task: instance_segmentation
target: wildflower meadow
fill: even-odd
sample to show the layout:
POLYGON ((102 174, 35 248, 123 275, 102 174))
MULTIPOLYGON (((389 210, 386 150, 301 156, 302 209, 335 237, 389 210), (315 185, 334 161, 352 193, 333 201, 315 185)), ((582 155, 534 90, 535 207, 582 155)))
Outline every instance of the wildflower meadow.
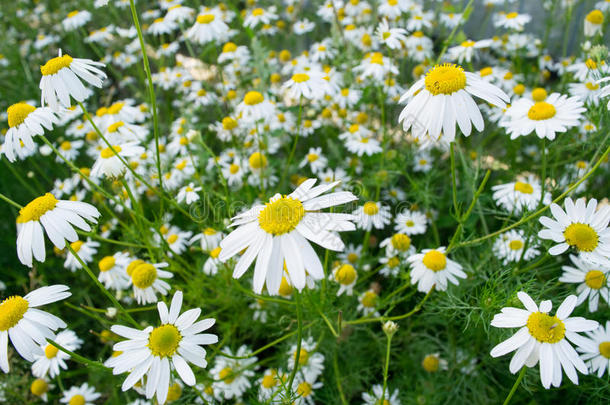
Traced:
POLYGON ((610 0, 93 0, 1 0, 0 5, 0 359, 0 404, 132 405, 191 404, 378 405, 477 404, 610 404, 610 111, 610 0))

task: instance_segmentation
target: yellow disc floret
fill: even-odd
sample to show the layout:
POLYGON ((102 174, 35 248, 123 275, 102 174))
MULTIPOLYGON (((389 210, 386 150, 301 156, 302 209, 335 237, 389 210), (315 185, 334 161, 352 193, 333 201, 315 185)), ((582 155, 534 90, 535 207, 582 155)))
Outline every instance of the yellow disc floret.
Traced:
POLYGON ((264 97, 260 92, 254 91, 249 91, 244 97, 244 102, 246 105, 250 105, 250 106, 259 104, 263 102, 264 101, 264 97))
POLYGON ((13 128, 23 123, 29 114, 36 110, 36 108, 26 103, 21 102, 12 105, 7 109, 8 121, 9 127, 13 128))
POLYGON ((523 182, 517 181, 514 186, 514 190, 524 194, 532 194, 533 192, 533 188, 530 184, 523 182))
POLYGON ((292 76, 292 80, 297 83, 300 83, 308 81, 310 79, 309 75, 308 75, 304 73, 297 73, 292 76))
POLYGON ((104 159, 107 159, 112 157, 121 152, 121 147, 117 145, 112 145, 112 149, 108 147, 104 149, 100 152, 100 156, 104 159))
POLYGON ((401 233, 397 233, 392 236, 391 241, 392 247, 397 250, 401 252, 405 252, 410 248, 411 244, 411 240, 409 236, 405 234, 401 233))
POLYGON ((534 312, 529 316, 526 324, 529 330, 529 333, 537 340, 542 343, 556 343, 560 341, 564 338, 566 328, 564 322, 555 316, 551 316, 545 313, 539 312, 534 312))
POLYGON ((0 331, 6 331, 15 326, 23 317, 29 307, 29 302, 20 296, 12 296, 3 300, 0 306, 0 331))
POLYGON ((371 216, 375 215, 379 212, 379 208, 377 204, 375 202, 369 201, 364 204, 363 208, 363 212, 367 215, 371 216))
POLYGON ((523 243, 521 240, 513 240, 509 242, 509 248, 512 250, 518 250, 522 249, 524 244, 523 243))
POLYGON ((436 272, 445 269, 447 260, 445 254, 439 251, 435 250, 430 250, 424 255, 423 259, 423 263, 427 268, 436 272))
POLYGON ((345 285, 350 285, 355 281, 357 274, 355 269, 352 265, 348 264, 344 264, 339 267, 335 273, 335 278, 338 283, 345 285))
POLYGON ((145 289, 153 285, 154 282, 157 278, 157 271, 155 267, 151 264, 147 263, 142 263, 134 268, 131 275, 132 281, 134 286, 141 289, 145 289))
POLYGON ((110 270, 114 267, 116 263, 116 259, 112 256, 106 256, 99 261, 98 265, 100 272, 105 272, 110 270))
POLYGON ((30 390, 33 395, 37 396, 41 396, 45 394, 48 390, 49 388, 48 384, 45 380, 41 378, 37 378, 37 379, 33 381, 30 387, 30 390))
POLYGON ((551 118, 556 115, 556 108, 552 104, 542 101, 539 101, 529 108, 528 115, 529 119, 536 121, 546 120, 551 118))
POLYGON ((178 329, 173 324, 166 324, 156 328, 150 333, 148 346, 154 356, 163 357, 170 357, 175 353, 179 346, 182 337, 178 329))
POLYGON ((305 210, 302 204, 298 199, 294 199, 290 197, 284 196, 272 202, 267 203, 265 207, 259 214, 259 224, 262 229, 268 233, 274 235, 281 235, 292 231, 298 225, 305 214, 305 210))
POLYGON ((19 214, 18 222, 23 223, 31 221, 37 221, 45 214, 49 211, 53 210, 59 201, 50 193, 46 193, 45 195, 37 198, 32 201, 24 207, 19 211, 20 215, 19 214))
POLYGON ((598 270, 589 270, 585 276, 585 282, 588 287, 592 289, 598 290, 602 288, 602 287, 606 285, 606 276, 602 271, 598 270))
POLYGON ((596 231, 590 225, 579 223, 573 223, 566 228, 564 232, 564 236, 567 244, 576 247, 579 251, 592 252, 598 245, 599 237, 596 231))
POLYGON ((40 67, 41 72, 43 76, 51 75, 55 74, 60 70, 68 67, 71 65, 73 58, 66 54, 65 55, 57 57, 51 59, 44 65, 40 67))
POLYGON ((59 349, 56 347, 50 344, 48 344, 45 348, 44 352, 46 357, 49 359, 50 359, 54 358, 57 354, 59 349))
POLYGON ((202 14, 197 17, 197 23, 202 24, 208 24, 214 21, 215 19, 215 15, 213 14, 202 14))
POLYGON ((444 64, 442 65, 437 65, 426 74, 425 79, 425 86, 428 91, 434 95, 443 94, 449 95, 466 87, 466 76, 462 67, 454 64, 444 64))

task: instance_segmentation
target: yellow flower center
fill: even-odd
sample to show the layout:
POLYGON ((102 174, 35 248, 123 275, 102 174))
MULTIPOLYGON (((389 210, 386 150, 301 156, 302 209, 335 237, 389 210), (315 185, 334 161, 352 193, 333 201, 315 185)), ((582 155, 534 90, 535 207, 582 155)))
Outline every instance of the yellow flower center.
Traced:
POLYGON ((229 367, 224 367, 219 373, 219 379, 226 383, 226 384, 230 384, 234 381, 236 376, 234 375, 233 370, 229 367))
POLYGON ((174 234, 171 234, 167 239, 168 244, 172 244, 176 242, 178 239, 178 235, 174 234))
POLYGON ((535 312, 528 317, 527 324, 530 334, 537 340, 542 343, 556 343, 560 341, 564 338, 566 328, 563 322, 559 318, 540 312, 535 312))
POLYGON ((405 225, 408 227, 413 227, 415 224, 413 220, 407 220, 406 222, 405 220, 405 225))
POLYGON ((15 326, 23 317, 29 307, 29 302, 20 296, 12 296, 3 300, 0 306, 0 331, 6 331, 15 326))
POLYGON ((350 263, 354 263, 357 262, 359 257, 357 253, 352 252, 347 255, 347 259, 350 263))
POLYGON ((313 390, 312 385, 305 381, 301 383, 300 383, 297 388, 297 394, 298 394, 302 397, 307 397, 311 394, 313 390))
POLYGON ((77 10, 75 10, 68 13, 67 18, 71 18, 79 14, 79 11, 77 10))
POLYGON ((70 244, 71 248, 76 252, 79 252, 84 242, 79 240, 76 241, 70 244))
POLYGON ((251 168, 257 170, 266 167, 268 163, 265 155, 259 152, 254 152, 249 158, 249 164, 251 168))
POLYGON ((423 263, 427 268, 436 272, 445 269, 447 260, 445 254, 436 250, 431 250, 424 255, 423 259, 423 263))
POLYGON ((109 147, 108 147, 104 149, 100 152, 100 156, 104 159, 107 159, 112 157, 115 156, 115 152, 113 151, 116 151, 116 153, 120 153, 122 149, 120 146, 116 145, 112 145, 113 150, 109 147))
POLYGON ((203 233, 209 236, 214 235, 218 232, 214 229, 209 227, 207 228, 205 228, 203 233))
POLYGON ((437 65, 426 74, 425 79, 425 86, 428 91, 434 95, 443 94, 451 94, 465 88, 466 86, 466 76, 462 67, 450 64, 445 64, 441 65, 437 65))
POLYGON ((370 57, 370 63, 373 64, 383 65, 383 55, 379 52, 374 52, 370 57))
POLYGON ((264 101, 264 97, 263 96, 260 92, 254 91, 249 91, 244 97, 244 103, 247 105, 255 105, 259 104, 264 101))
POLYGON ((133 285, 141 289, 145 289, 153 285, 154 282, 157 278, 157 271, 155 267, 151 264, 147 263, 141 263, 132 270, 131 276, 133 285))
POLYGON ((537 121, 550 119, 556 115, 556 109, 552 104, 542 101, 536 103, 528 110, 528 117, 532 120, 537 121))
POLYGON ((36 396, 41 396, 45 394, 48 390, 49 388, 47 383, 44 379, 40 378, 38 378, 32 382, 30 389, 31 393, 36 396))
POLYGON ((36 108, 26 103, 17 103, 10 106, 7 110, 9 127, 13 128, 23 123, 29 114, 33 112, 36 108))
POLYGON ((389 259, 387 263, 388 267, 393 268, 395 268, 399 266, 400 265, 400 261, 398 257, 394 256, 389 259))
POLYGON ((279 290, 279 294, 283 296, 289 296, 292 292, 292 288, 285 277, 282 277, 282 279, 279 290))
POLYGON ((148 346, 154 356, 163 357, 170 357, 175 353, 179 346, 182 336, 176 327, 171 324, 166 324, 156 328, 150 333, 148 346))
POLYGON ((202 24, 208 24, 215 20, 215 15, 211 14, 202 14, 197 17, 197 23, 202 24))
POLYGON ((298 225, 305 214, 305 210, 302 204, 299 200, 284 196, 273 202, 266 203, 265 207, 259 214, 259 224, 262 229, 268 233, 274 235, 279 235, 290 232, 298 225))
POLYGON ((593 60, 589 58, 585 62, 586 67, 590 70, 596 70, 597 68, 597 63, 593 60))
POLYGON ((70 66, 73 59, 70 55, 64 54, 65 55, 53 58, 46 62, 46 64, 40 67, 41 72, 44 76, 56 74, 60 70, 63 68, 66 68, 70 66))
POLYGON ((237 48, 237 46, 235 43, 231 42, 227 42, 223 47, 222 53, 228 53, 235 52, 237 48))
POLYGON ((547 97, 547 93, 545 89, 539 87, 532 90, 532 99, 537 102, 539 102, 544 101, 547 97))
POLYGON ((599 348, 600 354, 604 357, 608 359, 610 359, 610 341, 606 341, 599 344, 599 348))
POLYGON ((410 248, 411 244, 411 240, 409 236, 405 234, 401 233, 396 233, 398 234, 393 235, 391 239, 391 243, 394 248, 399 251, 404 252, 408 250, 410 248))
POLYGON ((375 307, 376 303, 377 303, 378 295, 373 291, 366 291, 364 295, 361 300, 361 302, 364 307, 370 308, 375 307))
POLYGON ((461 43, 461 45, 462 47, 467 48, 473 47, 475 44, 475 42, 471 40, 467 40, 461 43))
POLYGON ((114 123, 109 126, 108 127, 107 131, 110 133, 114 133, 115 132, 121 127, 125 125, 123 121, 119 121, 115 123, 114 123))
POLYGON ((256 8, 252 10, 252 15, 255 16, 260 16, 264 14, 264 10, 261 8, 256 8))
POLYGON ((490 75, 493 73, 493 69, 490 67, 485 67, 479 71, 479 73, 481 77, 485 77, 490 75))
POLYGON ((432 373, 438 371, 440 364, 440 359, 435 355, 428 355, 423 359, 422 364, 423 368, 428 372, 432 373))
POLYGON ((565 241, 568 245, 576 247, 580 251, 591 252, 597 247, 599 238, 597 233, 590 225, 579 223, 573 223, 566 228, 564 232, 565 241))
POLYGON ((68 405, 85 405, 86 401, 84 396, 80 394, 78 394, 71 397, 68 403, 68 405))
POLYGON ((375 202, 369 201, 364 204, 363 208, 363 212, 367 215, 371 216, 375 215, 379 212, 379 208, 377 204, 375 202))
POLYGON ((509 242, 509 248, 512 250, 518 250, 522 249, 523 245, 523 242, 520 240, 513 240, 509 242))
POLYGON ((392 6, 396 6, 398 4, 398 0, 388 0, 388 4, 392 6))
POLYGON ((533 192, 533 188, 530 184, 518 181, 517 181, 514 186, 514 190, 524 194, 532 194, 533 192))
POLYGON ((596 83, 588 82, 584 85, 586 86, 588 90, 594 91, 599 89, 600 87, 600 85, 596 83))
MULTIPOLYGON (((301 348, 299 354, 299 360, 298 364, 302 366, 307 364, 309 356, 309 354, 307 350, 303 348, 301 348)), ((293 360, 296 361, 296 350, 293 354, 293 360)))
POLYGON ((317 160, 318 160, 319 156, 318 155, 314 153, 311 153, 307 155, 307 159, 309 162, 313 162, 317 160))
POLYGON ((277 385, 278 383, 274 375, 270 374, 268 374, 264 376, 262 381, 261 383, 263 387, 268 389, 273 387, 277 385))
POLYGON ((604 22, 604 17, 603 13, 599 10, 592 10, 586 17, 586 21, 587 21, 592 24, 596 25, 600 25, 604 22))
POLYGON ((240 167, 236 164, 232 163, 229 168, 229 172, 232 174, 236 174, 239 170, 240 167))
POLYGON ((219 247, 217 247, 210 251, 210 257, 214 258, 214 259, 218 258, 219 255, 221 251, 221 248, 219 247))
POLYGON ((310 79, 309 75, 308 75, 304 73, 297 73, 292 76, 292 80, 297 83, 300 83, 308 81, 310 79))
POLYGON ((513 89, 514 93, 518 95, 522 95, 525 91, 526 89, 524 85, 522 84, 516 84, 513 89))
POLYGON ((20 210, 20 215, 17 222, 23 223, 31 221, 39 221, 40 218, 49 211, 53 210, 59 201, 50 193, 46 193, 45 195, 37 198, 32 201, 20 210))
POLYGON ((72 149, 72 147, 71 142, 67 141, 65 141, 60 144, 60 149, 65 150, 63 151, 68 151, 72 149))
POLYGON ((589 288, 598 290, 605 286, 606 282, 606 276, 602 271, 598 270, 589 270, 585 276, 585 283, 589 288))
POLYGON ((175 383, 169 387, 166 401, 169 402, 178 400, 181 397, 182 393, 182 387, 177 382, 175 383))
POLYGON ((110 270, 115 266, 116 262, 115 258, 112 256, 107 256, 105 257, 99 261, 98 266, 101 272, 105 272, 110 270))
POLYGON ((56 347, 50 344, 48 344, 45 348, 44 353, 45 351, 45 356, 49 359, 50 359, 54 358, 57 354, 59 349, 56 347))
POLYGON ((336 281, 343 285, 349 285, 353 283, 356 279, 357 273, 355 269, 352 265, 348 264, 344 264, 339 267, 335 274, 336 281))
POLYGON ((508 19, 516 19, 514 18, 518 17, 518 13, 516 12, 512 12, 507 14, 506 14, 505 18, 508 19))
POLYGON ((390 37, 391 35, 391 33, 389 32, 383 32, 382 36, 384 40, 390 37))

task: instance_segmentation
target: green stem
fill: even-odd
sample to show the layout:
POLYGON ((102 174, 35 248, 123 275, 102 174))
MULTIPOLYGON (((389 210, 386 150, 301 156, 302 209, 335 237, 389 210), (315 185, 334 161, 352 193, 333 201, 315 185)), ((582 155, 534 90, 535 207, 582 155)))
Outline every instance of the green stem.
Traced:
POLYGON ((525 373, 527 369, 524 365, 519 374, 517 379, 514 384, 511 390, 503 403, 503 405, 508 405, 513 396, 521 382, 525 375, 525 373))
POLYGON ((53 340, 47 338, 47 342, 61 351, 69 355, 72 359, 89 367, 93 367, 107 371, 111 370, 105 366, 101 363, 96 361, 90 360, 71 351, 63 347, 57 343, 53 340))
POLYGON ((426 295, 412 310, 407 313, 401 315, 390 317, 365 318, 361 318, 356 320, 348 321, 344 323, 354 325, 358 324, 374 322, 384 322, 390 320, 394 321, 404 319, 409 317, 421 310, 421 308, 431 295, 434 290, 434 285, 426 295))
POLYGON ((381 402, 384 403, 386 398, 385 395, 387 387, 388 372, 389 370, 390 356, 392 335, 388 334, 387 336, 386 355, 385 360, 385 364, 383 378, 383 387, 381 399, 381 402))
POLYGON ((472 8, 472 3, 473 5, 474 0, 469 0, 468 4, 467 4, 462 13, 462 17, 459 22, 452 30, 448 38, 444 42, 443 47, 436 60, 435 64, 439 64, 440 60, 447 50, 447 49, 460 26, 465 23, 464 16, 468 16, 469 18, 470 13, 469 9, 472 8))
POLYGON ((458 203, 457 198, 457 185, 456 176, 455 159, 455 155, 454 148, 455 142, 451 142, 450 147, 450 161, 451 167, 452 189, 452 195, 454 210, 456 217, 460 216, 458 203))
POLYGON ((24 207, 14 201, 8 197, 7 198, 4 194, 0 193, 0 199, 1 199, 13 206, 19 210, 20 210, 24 207))

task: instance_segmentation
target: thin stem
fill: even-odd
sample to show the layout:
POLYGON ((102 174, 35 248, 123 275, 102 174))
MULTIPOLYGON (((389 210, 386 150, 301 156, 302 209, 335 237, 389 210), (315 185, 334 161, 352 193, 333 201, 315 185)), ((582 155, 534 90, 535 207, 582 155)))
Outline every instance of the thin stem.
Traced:
POLYGON ((465 22, 464 18, 465 16, 469 17, 470 13, 469 9, 472 8, 472 3, 473 5, 474 0, 469 0, 468 4, 467 4, 462 13, 462 16, 460 20, 452 30, 449 36, 444 42, 443 47, 436 60, 435 64, 439 64, 440 60, 447 50, 447 49, 460 26, 465 22))
POLYGON ((358 324, 374 322, 384 322, 390 320, 394 321, 404 319, 411 316, 417 312, 420 311, 423 305, 428 299, 431 295, 434 290, 434 285, 423 299, 413 309, 407 313, 401 315, 390 317, 365 318, 349 321, 347 321, 344 323, 353 325, 358 324))
POLYGON ((90 360, 71 351, 63 347, 57 343, 53 340, 46 338, 47 342, 61 351, 69 355, 72 359, 89 367, 93 367, 109 371, 110 369, 105 366, 101 363, 96 361, 90 360))
POLYGON ((1 193, 0 194, 0 199, 1 199, 13 206, 19 210, 21 210, 23 207, 19 204, 14 201, 8 197, 1 193))
POLYGON ((503 405, 508 405, 513 396, 521 382, 525 375, 525 373, 527 369, 525 366, 523 366, 516 381, 515 382, 511 390, 503 403, 503 405))
POLYGON ((455 155, 454 148, 455 142, 451 142, 450 147, 450 159, 451 167, 452 189, 452 194, 454 210, 456 217, 460 216, 458 203, 457 198, 457 185, 456 176, 455 159, 455 155))
POLYGON ((388 333, 387 337, 386 354, 385 360, 385 364, 383 378, 383 387, 381 399, 382 401, 380 402, 384 403, 386 398, 385 395, 387 387, 388 372, 389 368, 390 358, 391 345, 392 335, 388 333))
POLYGON ((299 364, 301 348, 302 338, 302 317, 301 298, 299 292, 295 291, 296 308, 297 316, 297 344, 294 362, 294 366, 290 376, 288 385, 289 389, 292 389, 293 383, 299 364))

